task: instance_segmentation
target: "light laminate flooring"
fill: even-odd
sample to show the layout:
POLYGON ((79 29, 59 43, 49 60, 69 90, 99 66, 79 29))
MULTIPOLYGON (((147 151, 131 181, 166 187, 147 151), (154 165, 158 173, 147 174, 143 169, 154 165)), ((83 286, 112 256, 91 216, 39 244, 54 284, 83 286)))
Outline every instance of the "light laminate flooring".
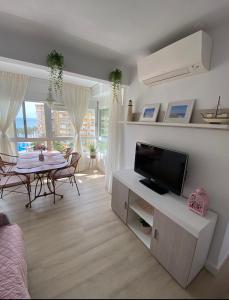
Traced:
POLYGON ((229 294, 229 261, 223 268, 216 278, 205 270, 201 272, 187 290, 182 289, 153 257, 148 250, 111 210, 110 196, 104 189, 104 176, 95 170, 88 173, 77 175, 81 197, 77 195, 75 188, 68 183, 60 186, 58 192, 65 194, 63 199, 57 201, 54 206, 52 196, 45 197, 35 200, 32 209, 27 209, 23 206, 27 201, 26 195, 13 193, 0 200, 0 210, 8 214, 12 222, 18 223, 23 230, 27 251, 29 289, 32 298, 138 298, 227 298, 229 294))

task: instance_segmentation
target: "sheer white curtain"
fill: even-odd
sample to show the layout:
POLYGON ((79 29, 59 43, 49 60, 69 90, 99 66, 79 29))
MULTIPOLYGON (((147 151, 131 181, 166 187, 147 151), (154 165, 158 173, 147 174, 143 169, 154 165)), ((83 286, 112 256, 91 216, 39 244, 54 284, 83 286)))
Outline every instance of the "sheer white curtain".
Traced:
POLYGON ((7 133, 10 127, 13 123, 24 99, 28 84, 29 77, 24 75, 5 72, 0 72, 0 152, 10 154, 14 154, 15 150, 11 146, 7 133))
MULTIPOLYGON (((83 155, 82 148, 80 133, 81 126, 82 126, 85 115, 87 111, 89 102, 91 95, 91 89, 89 88, 83 87, 68 83, 64 83, 64 96, 63 98, 65 106, 68 112, 75 131, 74 150, 75 150, 83 155)), ((83 159, 81 159, 81 169, 83 168, 82 163, 83 159)))
POLYGON ((107 157, 105 171, 105 181, 106 187, 109 193, 111 193, 112 187, 112 178, 113 172, 114 172, 120 168, 121 155, 122 145, 122 126, 117 122, 122 119, 123 113, 122 97, 121 90, 119 90, 118 97, 118 101, 113 101, 112 92, 111 86, 110 88, 110 103, 109 107, 110 115, 109 119, 108 142, 107 157))

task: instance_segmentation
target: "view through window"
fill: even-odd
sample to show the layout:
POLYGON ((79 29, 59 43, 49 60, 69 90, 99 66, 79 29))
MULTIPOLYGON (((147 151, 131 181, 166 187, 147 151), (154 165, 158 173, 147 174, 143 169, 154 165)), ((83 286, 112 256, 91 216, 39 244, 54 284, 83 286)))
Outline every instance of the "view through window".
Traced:
POLYGON ((106 154, 107 146, 108 133, 109 115, 109 109, 107 108, 101 108, 103 109, 99 109, 99 120, 98 122, 99 126, 98 143, 98 149, 100 153, 105 154, 106 154))
MULTIPOLYGON (((32 151, 35 144, 39 143, 43 143, 48 147, 62 152, 68 147, 73 147, 74 129, 71 123, 68 113, 64 108, 51 110, 45 103, 37 102, 25 101, 17 115, 15 122, 16 145, 17 151, 32 151)), ((104 154, 106 153, 108 130, 109 110, 106 108, 99 109, 99 104, 96 108, 89 108, 85 116, 81 130, 82 148, 84 152, 89 152, 89 145, 94 144, 99 152, 104 154)))
POLYGON ((82 146, 84 152, 88 152, 89 150, 89 145, 92 144, 96 145, 96 139, 97 141, 96 134, 96 116, 95 109, 88 109, 88 111, 85 116, 81 129, 80 136, 81 134, 82 146))

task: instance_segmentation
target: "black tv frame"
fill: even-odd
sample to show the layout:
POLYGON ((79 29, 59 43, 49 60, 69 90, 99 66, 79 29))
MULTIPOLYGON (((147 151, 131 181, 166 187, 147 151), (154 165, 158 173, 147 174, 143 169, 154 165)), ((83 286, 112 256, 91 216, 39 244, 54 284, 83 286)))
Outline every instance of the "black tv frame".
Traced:
MULTIPOLYGON (((134 164, 134 171, 139 174, 146 178, 139 180, 140 182, 152 190, 156 192, 161 195, 168 193, 170 191, 178 195, 182 195, 184 184, 187 174, 187 167, 189 158, 188 154, 183 152, 172 149, 167 148, 163 147, 157 145, 149 144, 142 142, 139 141, 135 143, 137 148, 137 144, 141 144, 158 148, 169 151, 185 155, 186 157, 186 161, 183 174, 183 177, 180 193, 173 192, 175 191, 170 189, 164 184, 162 184, 152 179, 154 178, 150 178, 146 176, 137 170, 136 169, 134 164)), ((135 151, 135 161, 136 159, 136 149, 135 151)))

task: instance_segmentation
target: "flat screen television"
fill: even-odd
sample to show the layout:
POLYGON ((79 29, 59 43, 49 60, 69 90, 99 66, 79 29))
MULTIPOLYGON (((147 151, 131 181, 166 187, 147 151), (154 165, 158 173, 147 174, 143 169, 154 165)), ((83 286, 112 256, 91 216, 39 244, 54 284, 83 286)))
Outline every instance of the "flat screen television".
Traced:
POLYGON ((135 163, 134 170, 146 178, 140 180, 140 182, 160 194, 164 194, 170 191, 178 195, 181 195, 186 174, 187 167, 188 161, 188 155, 184 153, 179 152, 163 148, 148 144, 137 142, 136 144, 135 163))

